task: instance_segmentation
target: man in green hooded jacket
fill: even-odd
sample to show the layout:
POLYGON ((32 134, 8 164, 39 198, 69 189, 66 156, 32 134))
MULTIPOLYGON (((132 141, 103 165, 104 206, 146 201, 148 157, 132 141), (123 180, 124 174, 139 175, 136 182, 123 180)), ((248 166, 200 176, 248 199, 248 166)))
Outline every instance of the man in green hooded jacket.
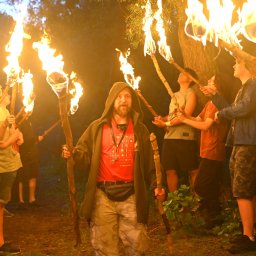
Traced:
MULTIPOLYGON (((88 174, 88 178, 83 202, 81 208, 81 216, 90 222, 91 240, 96 256, 116 256, 120 255, 118 249, 119 237, 123 243, 126 255, 137 256, 142 255, 148 247, 148 238, 145 224, 147 223, 149 207, 149 188, 152 171, 154 167, 153 155, 149 138, 149 133, 142 121, 142 114, 138 98, 134 90, 127 84, 123 82, 116 82, 112 87, 107 98, 104 111, 100 118, 91 123, 80 138, 73 152, 73 156, 76 163, 83 166, 83 168, 88 174)), ((68 158, 71 154, 66 147, 63 147, 63 157, 68 158)))

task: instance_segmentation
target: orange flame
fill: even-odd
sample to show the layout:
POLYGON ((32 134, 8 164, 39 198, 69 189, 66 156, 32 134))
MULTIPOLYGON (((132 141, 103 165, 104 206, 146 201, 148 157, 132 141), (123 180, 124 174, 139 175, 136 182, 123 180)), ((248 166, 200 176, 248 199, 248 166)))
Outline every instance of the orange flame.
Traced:
POLYGON ((23 104, 25 108, 24 111, 27 113, 32 111, 34 107, 34 95, 33 90, 34 86, 32 81, 33 75, 29 72, 24 74, 22 79, 22 83, 23 99, 23 104))
POLYGON ((256 43, 256 0, 248 0, 243 6, 241 11, 241 15, 242 31, 243 35, 249 40, 255 43, 256 43))
POLYGON ((60 54, 56 56, 55 57, 56 50, 49 47, 50 41, 50 40, 47 34, 43 34, 45 35, 42 37, 40 42, 34 42, 33 44, 33 48, 38 50, 38 54, 43 66, 42 67, 47 73, 48 74, 54 72, 58 72, 62 73, 64 65, 63 56, 60 54))
POLYGON ((20 11, 16 17, 15 20, 16 20, 16 24, 14 30, 8 43, 5 48, 6 52, 10 53, 9 54, 6 59, 7 59, 8 65, 3 69, 7 76, 7 83, 11 88, 18 80, 21 69, 19 65, 19 58, 21 54, 23 47, 23 38, 29 38, 29 36, 24 33, 24 30, 23 25, 24 19, 27 13, 27 10, 25 5, 21 5, 23 6, 20 6, 20 11))
POLYGON ((147 53, 149 55, 150 55, 155 53, 156 49, 156 46, 151 33, 151 28, 153 21, 152 11, 150 2, 148 0, 146 4, 143 8, 145 9, 145 16, 143 20, 143 25, 144 23, 143 29, 145 33, 144 52, 145 57, 147 53))
POLYGON ((209 11, 209 29, 210 33, 208 35, 208 40, 213 41, 214 41, 216 46, 218 46, 218 39, 220 39, 228 43, 229 44, 241 47, 240 43, 237 37, 239 33, 240 29, 240 23, 238 22, 232 25, 233 12, 235 7, 235 6, 232 1, 233 0, 223 0, 221 5, 220 1, 213 1, 207 0, 207 7, 209 11))
POLYGON ((33 48, 38 50, 38 55, 42 63, 42 68, 46 71, 47 75, 47 81, 51 86, 57 96, 64 90, 66 91, 68 84, 68 77, 63 70, 64 65, 63 56, 60 54, 56 56, 55 57, 56 50, 49 47, 50 41, 50 40, 47 34, 43 34, 45 35, 42 37, 40 42, 34 42, 33 44, 33 48))
POLYGON ((200 1, 196 0, 188 0, 188 6, 185 11, 188 18, 185 24, 185 32, 187 35, 195 40, 200 41, 204 44, 206 43, 205 36, 207 32, 208 22, 203 12, 203 5, 200 1))
MULTIPOLYGON (((46 33, 42 38, 40 42, 33 42, 33 48, 38 50, 38 54, 43 66, 43 70, 45 70, 47 74, 47 81, 50 85, 58 97, 59 97, 61 93, 66 92, 68 88, 69 76, 63 71, 64 65, 63 56, 60 54, 55 57, 56 50, 49 47, 50 42, 49 38, 46 33)), ((83 89, 80 83, 77 80, 76 75, 73 71, 70 76, 70 79, 75 89, 70 89, 69 92, 72 96, 70 104, 70 114, 74 114, 78 108, 78 104, 79 100, 83 93, 83 89)))
POLYGON ((123 72, 125 81, 134 89, 137 90, 139 87, 139 83, 141 79, 141 77, 139 76, 135 77, 134 73, 134 69, 130 63, 128 63, 127 58, 128 58, 130 54, 130 50, 129 48, 125 54, 125 56, 119 49, 115 49, 120 53, 119 59, 121 66, 120 65, 120 70, 123 72))
POLYGON ((158 31, 160 39, 158 42, 158 46, 159 52, 167 61, 170 61, 172 58, 172 56, 170 48, 167 44, 167 40, 165 34, 165 32, 162 15, 162 0, 158 0, 157 5, 158 3, 158 9, 154 16, 154 17, 157 21, 156 26, 156 30, 158 31))
POLYGON ((186 10, 187 18, 188 16, 185 26, 185 33, 189 36, 196 40, 201 41, 205 45, 207 40, 211 42, 214 42, 217 47, 218 45, 219 38, 229 44, 236 46, 241 47, 240 42, 237 37, 240 30, 240 26, 239 22, 232 24, 232 20, 234 8, 235 7, 232 0, 217 0, 213 1, 211 0, 207 0, 207 8, 209 12, 209 19, 206 18, 203 11, 203 6, 201 2, 197 0, 188 0, 188 6, 186 10))
POLYGON ((83 94, 83 88, 81 84, 76 80, 77 78, 76 73, 74 72, 72 72, 70 76, 71 81, 74 87, 74 89, 70 89, 69 92, 72 96, 70 104, 70 113, 73 114, 77 111, 79 105, 78 105, 80 98, 83 94))

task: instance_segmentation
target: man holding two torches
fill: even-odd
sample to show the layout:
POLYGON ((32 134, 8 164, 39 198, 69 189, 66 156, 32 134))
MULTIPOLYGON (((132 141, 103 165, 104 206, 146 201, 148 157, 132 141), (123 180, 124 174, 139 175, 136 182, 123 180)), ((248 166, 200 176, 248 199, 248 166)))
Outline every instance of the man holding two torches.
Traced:
MULTIPOLYGON (((154 167, 153 155, 149 137, 149 133, 142 121, 142 114, 138 98, 134 90, 127 84, 123 82, 117 82, 112 86, 105 104, 105 109, 101 117, 95 121, 89 126, 81 137, 72 153, 76 163, 82 163, 84 170, 88 172, 88 181, 86 187, 84 200, 82 204, 81 215, 89 221, 91 233, 91 241, 97 256, 116 256, 120 255, 118 249, 119 237, 121 238, 127 255, 134 256, 142 255, 148 246, 148 238, 145 225, 147 223, 149 203, 148 193, 150 182, 151 174, 154 167)), ((63 146, 63 155, 66 159, 72 155, 66 146, 63 146)))

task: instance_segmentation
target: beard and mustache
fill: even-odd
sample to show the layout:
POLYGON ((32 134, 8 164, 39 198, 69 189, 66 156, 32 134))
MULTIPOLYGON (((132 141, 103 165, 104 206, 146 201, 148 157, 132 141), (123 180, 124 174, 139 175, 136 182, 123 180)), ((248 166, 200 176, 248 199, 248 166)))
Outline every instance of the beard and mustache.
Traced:
POLYGON ((129 116, 131 111, 131 107, 125 104, 121 105, 117 107, 113 107, 115 108, 113 109, 115 114, 119 115, 121 117, 125 117, 129 116))

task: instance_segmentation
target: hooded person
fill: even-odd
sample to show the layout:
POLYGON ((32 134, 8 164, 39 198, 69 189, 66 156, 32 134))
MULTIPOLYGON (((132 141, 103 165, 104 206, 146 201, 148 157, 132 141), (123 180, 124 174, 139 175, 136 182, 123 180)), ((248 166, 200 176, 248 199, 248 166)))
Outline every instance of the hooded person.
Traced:
MULTIPOLYGON (((84 198, 81 208, 81 216, 89 221, 91 232, 91 241, 95 251, 95 255, 104 255, 115 256, 119 255, 118 248, 119 238, 121 238, 127 255, 142 255, 148 247, 148 238, 145 225, 147 222, 149 210, 149 193, 150 179, 153 168, 153 154, 149 138, 149 133, 145 125, 142 123, 143 117, 138 97, 133 89, 127 84, 123 82, 116 82, 112 87, 107 98, 104 111, 100 118, 91 123, 79 139, 77 144, 73 153, 74 161, 80 165, 88 175, 84 198)), ((66 158, 70 157, 70 153, 64 146, 63 155, 66 158)))

